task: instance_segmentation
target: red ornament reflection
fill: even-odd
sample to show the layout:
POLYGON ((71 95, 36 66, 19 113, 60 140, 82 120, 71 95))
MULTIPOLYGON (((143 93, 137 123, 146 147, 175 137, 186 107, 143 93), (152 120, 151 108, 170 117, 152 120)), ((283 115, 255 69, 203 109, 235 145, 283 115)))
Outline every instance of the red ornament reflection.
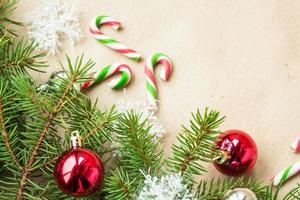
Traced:
POLYGON ((255 143, 253 139, 246 133, 242 131, 238 130, 229 130, 220 136, 220 140, 217 143, 217 147, 224 152, 228 156, 227 160, 223 163, 214 163, 217 170, 224 174, 233 176, 240 175, 245 172, 254 167, 257 159, 257 148, 255 143))
POLYGON ((72 196, 86 196, 99 189, 100 185, 103 181, 104 177, 104 169, 101 161, 95 153, 87 149, 81 148, 73 149, 62 154, 58 159, 55 166, 54 173, 55 179, 58 186, 61 190, 68 194, 72 196))

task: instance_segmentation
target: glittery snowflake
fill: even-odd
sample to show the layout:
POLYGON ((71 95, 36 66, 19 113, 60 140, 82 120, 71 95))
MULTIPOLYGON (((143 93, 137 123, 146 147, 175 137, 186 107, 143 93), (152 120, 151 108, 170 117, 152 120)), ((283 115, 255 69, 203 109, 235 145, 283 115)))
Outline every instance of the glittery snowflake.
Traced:
POLYGON ((149 175, 145 176, 144 186, 143 187, 140 192, 138 197, 137 200, 194 200, 193 196, 190 192, 186 185, 184 184, 183 183, 182 179, 179 173, 175 173, 173 174, 172 174, 160 177, 153 177, 149 175))
POLYGON ((58 52, 61 45, 60 41, 63 37, 69 39, 72 46, 78 41, 80 37, 81 29, 79 25, 79 11, 76 7, 76 3, 70 4, 72 5, 63 4, 58 0, 43 0, 41 4, 37 8, 30 12, 26 14, 25 18, 28 24, 28 37, 38 43, 38 49, 46 51, 50 54, 54 54, 58 52))

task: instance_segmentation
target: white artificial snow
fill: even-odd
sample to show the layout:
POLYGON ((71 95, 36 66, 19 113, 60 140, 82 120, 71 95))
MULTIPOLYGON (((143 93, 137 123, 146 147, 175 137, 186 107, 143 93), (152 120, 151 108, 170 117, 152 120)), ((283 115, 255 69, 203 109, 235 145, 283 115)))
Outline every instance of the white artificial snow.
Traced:
POLYGON ((143 187, 139 194, 137 200, 194 200, 193 196, 190 192, 187 187, 183 182, 181 177, 179 173, 174 173, 172 174, 160 177, 153 177, 149 175, 145 176, 144 186, 143 187))
POLYGON ((32 11, 26 14, 25 18, 28 25, 28 35, 30 39, 38 43, 38 49, 46 51, 50 54, 54 54, 58 52, 61 45, 60 40, 63 38, 67 38, 73 46, 78 41, 80 37, 81 29, 79 23, 79 11, 76 7, 76 3, 72 3, 71 5, 63 4, 58 0, 43 0, 41 4, 32 11))

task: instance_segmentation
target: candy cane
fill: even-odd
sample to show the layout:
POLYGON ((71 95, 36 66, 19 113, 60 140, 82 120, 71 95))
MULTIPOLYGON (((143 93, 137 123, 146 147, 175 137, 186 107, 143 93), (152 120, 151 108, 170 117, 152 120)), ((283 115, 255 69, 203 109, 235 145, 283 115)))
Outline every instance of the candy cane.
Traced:
POLYGON ((132 74, 130 67, 128 65, 120 63, 116 63, 107 66, 97 73, 94 74, 91 80, 88 81, 82 84, 81 89, 84 90, 93 86, 101 82, 110 76, 115 74, 117 73, 121 73, 121 76, 110 81, 108 84, 112 89, 118 89, 127 85, 130 81, 132 74))
POLYGON ((145 67, 146 81, 147 93, 148 101, 149 105, 154 108, 157 108, 158 95, 157 92, 157 83, 156 79, 154 75, 154 67, 159 64, 163 64, 163 68, 161 71, 160 75, 161 79, 165 80, 166 82, 169 78, 170 74, 172 70, 172 63, 171 61, 165 54, 161 53, 156 53, 147 58, 145 67))
POLYGON ((297 153, 300 152, 300 138, 296 138, 298 139, 295 139, 291 145, 292 150, 297 153))
POLYGON ((282 183, 289 179, 291 177, 295 175, 300 172, 300 162, 299 162, 297 163, 296 163, 292 165, 291 165, 280 172, 273 178, 273 185, 276 186, 277 186, 282 183))
POLYGON ((133 60, 138 62, 140 60, 141 56, 141 55, 134 50, 133 50, 122 44, 116 40, 108 36, 103 34, 100 30, 100 26, 106 25, 111 26, 114 30, 118 30, 121 26, 121 23, 110 17, 106 16, 98 16, 91 21, 90 26, 90 31, 94 38, 101 43, 124 55, 124 56, 128 57, 133 60))

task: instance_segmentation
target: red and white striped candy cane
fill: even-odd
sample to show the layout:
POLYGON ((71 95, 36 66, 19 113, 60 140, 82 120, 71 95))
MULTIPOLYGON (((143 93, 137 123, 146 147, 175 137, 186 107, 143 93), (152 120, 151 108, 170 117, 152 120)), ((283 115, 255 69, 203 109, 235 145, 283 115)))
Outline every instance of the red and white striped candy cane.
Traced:
POLYGON ((109 81, 108 85, 113 89, 117 89, 121 88, 125 86, 130 82, 132 75, 132 73, 130 68, 128 65, 120 63, 114 63, 116 64, 112 64, 105 67, 101 70, 93 75, 92 79, 86 82, 81 85, 81 89, 84 90, 89 88, 93 86, 98 84, 109 77, 118 73, 122 74, 118 77, 110 81, 109 81))
POLYGON ((292 150, 297 153, 300 152, 300 138, 296 138, 298 139, 295 139, 291 145, 292 150))
POLYGON ((153 53, 146 61, 145 69, 146 79, 147 94, 149 106, 153 108, 157 108, 158 95, 157 90, 157 82, 154 73, 154 67, 159 64, 162 64, 162 69, 160 75, 161 79, 165 80, 166 82, 169 78, 173 67, 171 60, 165 54, 161 53, 153 53))
POLYGON ((138 62, 140 60, 141 56, 139 53, 134 50, 129 48, 118 41, 108 36, 103 34, 100 30, 100 26, 106 25, 111 26, 114 30, 118 30, 121 26, 120 22, 108 16, 98 16, 91 21, 90 26, 90 31, 94 38, 101 43, 120 53, 129 58, 133 60, 138 62))

